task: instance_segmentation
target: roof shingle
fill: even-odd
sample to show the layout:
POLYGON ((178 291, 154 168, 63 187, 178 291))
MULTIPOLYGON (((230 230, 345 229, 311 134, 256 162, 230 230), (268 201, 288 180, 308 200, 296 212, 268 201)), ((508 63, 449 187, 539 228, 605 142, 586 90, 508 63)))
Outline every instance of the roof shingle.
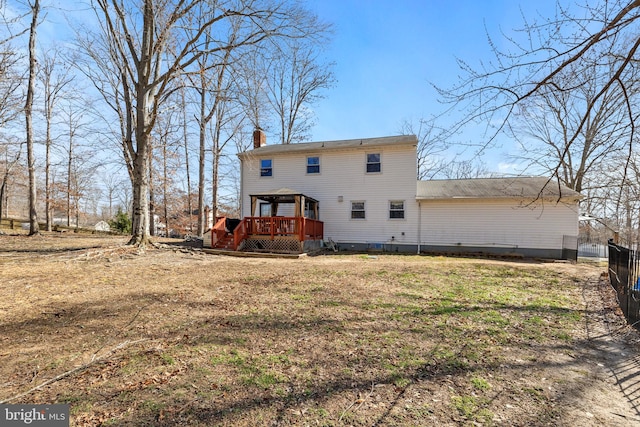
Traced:
POLYGON ((538 198, 549 199, 579 199, 583 197, 578 192, 545 177, 511 177, 509 178, 485 178, 463 179, 418 181, 416 199, 421 200, 456 199, 524 198, 533 200, 538 198))
POLYGON ((404 145, 408 145, 417 146, 417 137, 414 135, 400 135, 394 136, 346 140, 328 141, 313 142, 289 144, 282 144, 266 145, 259 148, 243 152, 237 155, 241 158, 245 157, 249 155, 260 156, 282 153, 319 152, 330 150, 338 150, 358 148, 362 147, 371 148, 383 146, 404 145))

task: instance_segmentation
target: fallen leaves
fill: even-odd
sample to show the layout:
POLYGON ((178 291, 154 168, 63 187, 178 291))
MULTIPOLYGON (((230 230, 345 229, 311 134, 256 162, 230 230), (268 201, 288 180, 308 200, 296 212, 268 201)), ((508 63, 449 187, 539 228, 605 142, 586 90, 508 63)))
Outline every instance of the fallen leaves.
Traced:
MULTIPOLYGON (((584 347, 555 337, 566 326, 556 318, 561 311, 550 310, 543 304, 533 307, 530 300, 519 301, 520 295, 559 294, 573 305, 564 310, 581 310, 582 287, 574 281, 563 282, 560 273, 558 289, 548 286, 545 270, 581 272, 580 267, 515 264, 492 261, 379 255, 373 264, 357 255, 339 255, 292 260, 235 259, 216 256, 187 257, 173 249, 147 249, 143 254, 107 241, 92 241, 70 240, 44 238, 37 244, 60 246, 29 253, 31 258, 0 252, 3 267, 0 291, 11 297, 0 300, 0 376, 3 380, 2 398, 14 396, 60 375, 64 375, 17 400, 71 403, 75 425, 133 425, 246 426, 258 424, 333 425, 434 425, 452 423, 452 396, 474 398, 495 415, 502 424, 522 424, 556 414, 562 403, 548 403, 562 392, 581 393, 583 389, 570 374, 599 368, 593 360, 585 367, 584 347), (473 386, 473 378, 491 379, 491 387, 483 390, 473 386), (484 281, 501 284, 489 288, 484 281)), ((478 422, 471 413, 456 416, 460 423, 478 422)))

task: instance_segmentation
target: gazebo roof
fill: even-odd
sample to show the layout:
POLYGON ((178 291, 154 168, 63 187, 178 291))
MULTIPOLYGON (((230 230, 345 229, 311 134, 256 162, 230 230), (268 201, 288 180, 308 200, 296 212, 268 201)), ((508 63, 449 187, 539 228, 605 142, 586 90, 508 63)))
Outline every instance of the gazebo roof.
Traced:
POLYGON ((295 203, 296 196, 304 196, 306 200, 310 201, 317 202, 317 200, 302 193, 302 192, 285 187, 280 189, 250 194, 250 198, 255 198, 266 201, 272 203, 295 203))

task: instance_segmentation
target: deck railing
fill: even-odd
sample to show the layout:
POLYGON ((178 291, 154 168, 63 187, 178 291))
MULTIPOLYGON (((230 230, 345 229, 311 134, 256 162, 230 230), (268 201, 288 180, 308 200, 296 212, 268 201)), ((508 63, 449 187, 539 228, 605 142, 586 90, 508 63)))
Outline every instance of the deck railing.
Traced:
POLYGON ((292 238, 299 241, 312 240, 321 240, 323 237, 323 222, 307 218, 295 217, 245 217, 238 227, 234 231, 234 241, 237 248, 241 241, 250 236, 257 236, 268 237, 273 241, 276 237, 283 238, 292 238))
POLYGON ((211 236, 211 247, 215 247, 216 243, 224 237, 226 233, 226 217, 220 217, 212 229, 211 236))
POLYGON ((324 225, 322 221, 315 220, 307 218, 300 218, 303 220, 303 224, 302 231, 303 229, 303 234, 300 241, 311 240, 323 240, 323 225, 324 225))
POLYGON ((236 227, 233 232, 234 238, 234 242, 233 251, 237 250, 243 240, 245 240, 248 236, 247 228, 247 224, 246 221, 241 221, 236 227))

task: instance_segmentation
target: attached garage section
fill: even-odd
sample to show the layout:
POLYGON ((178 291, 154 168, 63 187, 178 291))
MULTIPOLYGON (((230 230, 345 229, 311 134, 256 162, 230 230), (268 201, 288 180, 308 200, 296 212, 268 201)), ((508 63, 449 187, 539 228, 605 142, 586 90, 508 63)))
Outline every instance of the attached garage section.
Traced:
POLYGON ((576 259, 577 253, 578 218, 580 194, 565 187, 560 187, 544 178, 509 178, 418 181, 417 199, 420 207, 419 243, 421 252, 474 253, 558 259, 576 259))

